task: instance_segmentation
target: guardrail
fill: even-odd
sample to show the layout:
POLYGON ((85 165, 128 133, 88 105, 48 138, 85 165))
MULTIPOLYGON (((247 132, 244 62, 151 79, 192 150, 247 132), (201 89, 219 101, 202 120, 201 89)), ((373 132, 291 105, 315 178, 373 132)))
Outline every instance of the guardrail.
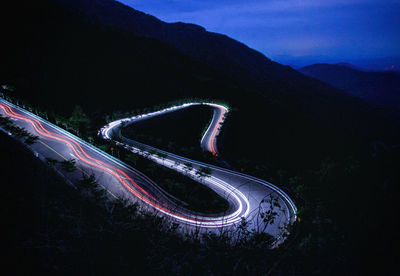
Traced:
MULTIPOLYGON (((122 136, 122 137, 135 143, 140 146, 147 148, 150 150, 154 150, 172 157, 197 164, 198 165, 213 168, 211 169, 222 171, 249 179, 259 183, 270 188, 282 196, 286 201, 291 208, 293 212, 295 221, 297 214, 297 207, 288 195, 284 191, 273 184, 267 181, 260 179, 256 177, 245 174, 220 167, 214 165, 208 164, 185 157, 180 156, 145 144, 139 142, 122 136)), ((128 122, 135 119, 145 117, 145 118, 152 117, 164 114, 167 112, 171 112, 194 105, 205 104, 209 103, 187 103, 180 106, 175 106, 170 108, 166 108, 162 110, 149 113, 133 117, 120 119, 110 123, 106 126, 112 125, 110 129, 120 126, 121 122, 129 124, 134 122, 128 122)), ((211 125, 211 123, 206 132, 208 131, 211 125)), ((214 106, 215 104, 208 104, 214 106)), ((105 126, 102 130, 106 128, 105 126)))
MULTIPOLYGON (((272 189, 283 197, 289 204, 293 212, 294 216, 294 220, 296 219, 297 209, 294 203, 286 193, 282 190, 273 184, 267 181, 260 179, 259 178, 241 173, 213 165, 207 164, 200 161, 193 160, 189 158, 176 155, 172 153, 164 151, 142 143, 132 140, 134 142, 145 147, 149 148, 176 158, 194 163, 203 166, 209 167, 215 170, 223 171, 231 174, 240 176, 252 180, 268 187, 272 189)), ((0 97, 0 100, 18 110, 47 124, 56 129, 62 133, 84 144, 92 150, 107 158, 120 165, 128 169, 133 169, 131 166, 103 151, 91 144, 69 132, 48 121, 0 97)), ((188 104, 184 104, 182 108, 184 108, 193 104, 205 104, 203 103, 190 103, 188 104)), ((121 122, 129 120, 129 118, 126 119, 116 120, 121 122)), ((113 126, 114 127, 120 124, 120 123, 113 126)))

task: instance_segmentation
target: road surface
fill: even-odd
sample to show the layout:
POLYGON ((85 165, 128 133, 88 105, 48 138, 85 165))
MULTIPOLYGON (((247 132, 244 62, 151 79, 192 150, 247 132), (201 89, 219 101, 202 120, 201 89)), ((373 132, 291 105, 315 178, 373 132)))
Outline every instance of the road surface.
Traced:
MULTIPOLYGON (((283 227, 296 220, 296 207, 285 193, 273 185, 257 178, 203 163, 169 153, 164 152, 167 157, 150 154, 151 150, 162 151, 126 138, 122 136, 122 145, 134 153, 140 154, 160 164, 184 174, 208 186, 227 200, 230 208, 224 213, 216 214, 203 214, 188 210, 175 198, 164 191, 148 177, 133 168, 66 131, 31 113, 0 98, 0 113, 11 118, 15 124, 38 136, 39 140, 34 145, 30 146, 34 152, 43 157, 61 160, 75 159, 78 170, 70 173, 64 173, 65 177, 75 182, 82 178, 82 174, 94 174, 100 185, 104 187, 112 196, 126 199, 132 202, 139 202, 144 208, 161 215, 165 215, 188 229, 203 229, 207 230, 235 227, 245 218, 249 222, 248 227, 252 229, 264 230, 279 240, 284 232, 283 227), (261 201, 268 196, 276 199, 280 207, 274 209, 276 213, 274 222, 264 229, 262 221, 259 215, 260 209, 264 212, 269 210, 268 204, 261 201), (212 172, 210 176, 199 177, 200 170, 206 167, 212 168, 212 172)), ((213 104, 207 104, 214 107, 214 117, 201 142, 201 147, 217 155, 216 138, 227 111, 225 107, 213 104)), ((122 122, 130 123, 150 117, 157 116, 199 103, 193 103, 167 109, 152 113, 124 119, 113 122, 103 128, 100 132, 105 139, 111 139, 111 134, 120 135, 120 127, 122 122)))
MULTIPOLYGON (((251 229, 260 229, 260 211, 265 212, 270 209, 268 204, 263 204, 263 200, 274 198, 278 203, 280 207, 273 210, 277 212, 275 222, 267 227, 266 232, 276 237, 282 234, 282 228, 291 223, 296 219, 296 207, 290 198, 280 189, 270 183, 254 177, 223 168, 207 164, 170 153, 122 136, 121 131, 121 126, 126 126, 142 120, 172 112, 195 105, 205 104, 211 106, 214 110, 213 118, 201 140, 201 147, 215 155, 219 155, 217 148, 217 138, 221 127, 229 109, 221 105, 210 103, 187 103, 182 105, 168 108, 158 111, 114 121, 102 128, 100 132, 104 139, 111 139, 117 136, 119 141, 113 141, 124 146, 134 153, 140 154, 160 164, 187 175, 189 170, 185 169, 185 164, 191 164, 191 170, 189 176, 196 180, 198 175, 203 168, 211 168, 211 176, 200 180, 205 185, 206 185, 225 198, 231 198, 233 195, 239 202, 245 197, 241 204, 236 204, 237 208, 241 207, 247 210, 242 215, 249 223, 251 229), (149 154, 152 152, 162 153, 162 157, 156 154, 149 154), (221 185, 225 188, 221 190, 221 185)), ((237 217, 232 222, 237 223, 241 220, 237 217)))

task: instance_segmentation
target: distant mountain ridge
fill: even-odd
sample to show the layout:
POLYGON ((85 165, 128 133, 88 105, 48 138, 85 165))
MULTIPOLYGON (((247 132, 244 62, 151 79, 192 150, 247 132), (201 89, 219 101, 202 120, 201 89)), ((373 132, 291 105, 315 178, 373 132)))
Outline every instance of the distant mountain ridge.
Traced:
POLYGON ((342 63, 347 64, 351 64, 352 66, 356 66, 359 70, 366 71, 400 71, 400 56, 375 57, 377 58, 366 57, 362 58, 363 57, 344 57, 340 59, 329 56, 321 56, 315 55, 301 56, 277 55, 272 59, 282 64, 288 65, 297 70, 303 67, 315 64, 323 63, 334 64, 342 63))
POLYGON ((337 63, 334 65, 345 67, 356 70, 361 71, 366 71, 350 63, 344 62, 339 62, 341 63, 337 63))
POLYGON ((380 109, 318 80, 305 76, 289 67, 272 61, 260 53, 224 35, 206 32, 204 28, 192 24, 180 23, 166 23, 113 0, 23 0, 11 3, 13 8, 1 9, 7 17, 0 17, 3 37, 7 38, 6 49, 0 53, 3 65, 0 69, 0 82, 14 84, 18 96, 32 103, 69 116, 75 105, 79 103, 92 119, 94 128, 104 126, 104 116, 166 103, 170 101, 193 98, 221 100, 233 107, 222 130, 219 148, 227 160, 234 160, 237 156, 263 164, 268 163, 274 166, 313 166, 328 154, 326 144, 334 149, 329 153, 344 154, 355 144, 359 146, 361 140, 369 147, 370 141, 377 140, 390 144, 398 143, 400 136, 400 122, 398 113, 380 109))
MULTIPOLYGON (((74 13, 79 12, 82 17, 94 24, 103 25, 125 31, 139 37, 155 39, 169 45, 198 62, 205 65, 209 68, 226 76, 248 93, 255 93, 273 101, 280 100, 285 97, 290 97, 290 101, 283 102, 289 108, 301 108, 302 112, 319 113, 319 118, 311 114, 307 115, 317 119, 322 118, 322 112, 326 112, 329 117, 334 111, 327 107, 323 107, 326 102, 345 102, 349 104, 363 105, 355 99, 347 97, 344 93, 311 78, 306 78, 296 70, 273 61, 261 53, 225 35, 206 31, 203 27, 193 24, 180 22, 176 23, 166 23, 151 15, 147 14, 114 0, 52 0, 71 9, 74 13), (314 102, 313 106, 318 110, 311 110, 310 107, 304 108, 300 105, 288 106, 292 101, 305 103, 314 102)), ((349 112, 354 112, 351 107, 349 112)))
POLYGON ((315 64, 301 68, 299 71, 308 76, 315 78, 338 88, 346 91, 352 95, 359 97, 370 103, 382 106, 394 107, 400 109, 400 73, 396 72, 381 72, 363 71, 350 64, 338 63, 340 64, 315 64))
POLYGON ((208 32, 203 27, 193 24, 179 22, 175 23, 167 23, 160 20, 153 16, 146 14, 131 7, 114 0, 54 0, 75 10, 77 10, 92 22, 99 23, 109 26, 115 27, 120 29, 142 37, 153 38, 167 43, 182 52, 215 69, 223 71, 229 76, 246 83, 250 81, 260 88, 267 82, 273 82, 286 87, 288 78, 302 80, 302 77, 294 70, 271 60, 259 52, 250 48, 244 44, 222 34, 208 32))
MULTIPOLYGON (((169 244, 140 240, 137 248, 126 246, 126 259, 113 251, 121 252, 121 243, 113 243, 114 233, 100 229, 109 239, 104 240, 107 248, 110 240, 112 250, 97 250, 100 236, 90 230, 77 241, 75 227, 71 227, 72 239, 66 240, 71 249, 60 247, 58 230, 70 229, 57 227, 52 239, 54 246, 43 249, 42 243, 33 251, 31 240, 24 240, 12 268, 24 267, 32 271, 32 260, 27 264, 20 256, 38 255, 45 266, 58 274, 92 274, 96 271, 131 275, 135 273, 136 262, 132 262, 132 251, 141 256, 135 260, 157 270, 154 274, 202 274, 257 274, 258 269, 263 273, 282 275, 292 274, 305 275, 370 275, 375 263, 377 274, 385 274, 386 267, 398 268, 398 259, 391 255, 397 247, 396 216, 386 210, 395 210, 397 203, 395 189, 399 184, 398 151, 392 147, 400 142, 400 110, 378 107, 335 87, 269 60, 265 56, 226 36, 206 32, 203 27, 182 23, 169 24, 111 0, 21 0, 0 2, 0 26, 3 48, 0 52, 0 84, 12 84, 16 89, 6 93, 28 102, 34 111, 54 122, 68 120, 76 105, 80 105, 88 117, 89 141, 100 142, 96 132, 111 120, 160 108, 174 101, 213 100, 228 104, 230 109, 218 140, 221 156, 237 170, 274 183, 294 198, 299 207, 299 220, 284 246, 269 253, 263 237, 252 238, 242 245, 234 245, 238 253, 232 254, 223 250, 227 246, 223 238, 222 256, 233 263, 226 262, 216 254, 214 235, 205 240, 207 247, 202 256, 186 257, 192 249, 173 239, 183 251, 165 251, 169 244), (64 265, 60 266, 52 260, 55 253, 64 265), (155 248, 159 255, 155 255, 145 248, 155 248), (85 249, 82 256, 75 254, 81 247, 85 249), (80 240, 88 242, 82 246, 75 246, 80 240), (88 263, 87 270, 82 270, 81 263, 88 263), (210 267, 221 266, 215 273, 210 267), (371 244, 380 246, 376 251, 371 244), (368 272, 361 274, 359 267, 368 272), (43 258, 36 250, 45 253, 43 258), (255 245, 256 251, 249 251, 255 245)), ((146 229, 158 229, 158 222, 140 226, 143 237, 151 236, 146 229)), ((114 228, 121 235, 131 241, 124 231, 114 228)), ((30 165, 16 162, 22 170, 30 165)), ((41 196, 43 189, 39 185, 35 190, 41 196)), ((3 195, 13 201, 6 189, 3 195)), ((98 226, 98 220, 85 215, 98 226)), ((81 221, 82 215, 78 208, 77 218, 81 221)), ((49 237, 46 233, 43 240, 48 244, 49 237)), ((20 186, 4 185, 19 190, 20 186)), ((74 226, 67 215, 67 224, 74 226)), ((11 156, 5 151, 4 160, 11 156)), ((20 225, 28 225, 24 219, 20 225)), ((34 237, 41 233, 32 232, 34 237)))

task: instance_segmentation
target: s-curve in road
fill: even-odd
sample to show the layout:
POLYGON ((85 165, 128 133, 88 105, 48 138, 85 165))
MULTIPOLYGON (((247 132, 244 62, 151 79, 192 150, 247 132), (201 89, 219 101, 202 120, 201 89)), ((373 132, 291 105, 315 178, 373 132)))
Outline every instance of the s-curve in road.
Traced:
MULTIPOLYGON (((225 117, 228 112, 228 108, 224 106, 212 103, 187 103, 182 105, 176 106, 153 112, 128 118, 121 119, 110 123, 101 129, 100 133, 104 139, 112 140, 113 138, 118 137, 118 141, 114 141, 134 153, 144 156, 157 163, 189 176, 207 186, 234 204, 230 210, 235 211, 240 216, 233 216, 231 220, 226 221, 221 217, 219 222, 215 226, 225 226, 239 223, 243 217, 248 221, 250 228, 267 232, 279 240, 284 232, 285 227, 296 220, 296 207, 290 198, 281 189, 266 181, 247 175, 223 168, 207 164, 167 152, 122 136, 121 131, 121 127, 149 118, 172 112, 195 105, 205 104, 214 108, 214 114, 211 122, 206 132, 201 140, 201 148, 219 156, 216 140, 225 117), (200 178, 196 176, 205 171, 211 172, 209 176, 200 178), (267 224, 263 220, 268 216, 267 224), (187 165, 190 164, 190 171, 187 165), (156 152, 160 154, 150 154, 156 152)), ((206 228, 210 225, 204 225, 206 228)))
MULTIPOLYGON (((256 178, 168 153, 162 157, 150 153, 153 148, 122 137, 122 142, 116 142, 135 153, 140 154, 162 165, 184 174, 210 187, 217 193, 227 199, 229 206, 227 212, 216 214, 208 214, 196 213, 183 207, 178 200, 164 191, 148 177, 119 160, 98 149, 92 145, 53 124, 5 100, 0 97, 0 114, 9 117, 18 126, 39 137, 38 141, 30 147, 39 156, 55 159, 60 161, 74 158, 78 170, 64 175, 68 179, 75 183, 85 174, 93 174, 101 185, 114 197, 121 197, 134 202, 138 202, 145 208, 160 215, 164 215, 186 227, 181 229, 201 229, 208 230, 235 227, 245 218, 249 223, 249 227, 266 232, 276 237, 279 243, 284 232, 283 228, 296 219, 296 208, 288 196, 279 189, 271 184, 256 178), (274 219, 273 223, 263 224, 263 219, 259 215, 260 211, 271 215, 274 219), (202 169, 211 167, 211 175, 202 175, 202 169), (192 168, 187 169, 190 163, 192 168)), ((130 123, 152 116, 162 115, 194 104, 186 104, 178 107, 174 107, 157 112, 116 121, 111 123, 100 131, 104 138, 111 139, 112 135, 120 135, 120 125, 123 121, 130 123)), ((207 150, 216 150, 215 142, 218 132, 217 128, 223 120, 226 110, 222 113, 222 106, 209 104, 215 108, 221 109, 220 113, 215 111, 211 124, 202 140, 207 150)))

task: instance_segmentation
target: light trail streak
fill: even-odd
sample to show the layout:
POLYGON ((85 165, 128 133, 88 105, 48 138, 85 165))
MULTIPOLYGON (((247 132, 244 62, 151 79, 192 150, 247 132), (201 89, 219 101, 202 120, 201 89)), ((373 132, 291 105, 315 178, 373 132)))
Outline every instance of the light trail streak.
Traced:
MULTIPOLYGON (((130 178, 127 174, 118 168, 112 166, 92 157, 87 153, 83 149, 76 139, 47 130, 38 119, 33 118, 37 116, 27 116, 14 112, 11 106, 6 103, 0 103, 0 107, 7 116, 24 121, 32 125, 32 126, 39 135, 66 144, 74 153, 77 158, 86 164, 104 171, 112 175, 126 188, 134 195, 157 210, 178 220, 192 225, 206 227, 220 227, 230 225, 238 222, 241 218, 240 214, 243 212, 243 205, 239 197, 240 197, 246 201, 245 197, 242 193, 238 192, 239 198, 236 194, 234 196, 237 201, 239 206, 235 212, 226 216, 220 217, 209 217, 199 218, 198 216, 194 217, 179 213, 174 212, 168 208, 168 204, 164 202, 160 205, 155 197, 147 192, 130 178), (124 179, 125 177, 133 186, 139 189, 140 193, 134 190, 124 179)), ((230 192, 227 187, 227 184, 222 181, 211 178, 209 181, 215 185, 230 192)), ((247 206, 246 215, 248 212, 248 204, 247 206)), ((30 115, 26 110, 24 112, 30 115)), ((47 122, 45 124, 51 124, 47 122)))
MULTIPOLYGON (((247 182, 252 182, 264 186, 277 193, 284 202, 288 209, 288 214, 287 218, 288 224, 296 220, 296 216, 297 210, 295 205, 290 198, 282 190, 270 183, 244 174, 210 165, 166 152, 140 143, 132 140, 130 140, 136 144, 148 149, 145 150, 140 149, 136 146, 129 146, 125 143, 114 141, 118 144, 130 150, 135 153, 140 154, 160 164, 185 174, 187 172, 183 169, 186 162, 197 165, 201 167, 209 167, 221 173, 243 178, 247 182), (152 149, 167 155, 167 158, 160 158, 155 155, 151 155, 150 152, 152 149), (174 167, 172 163, 177 163, 180 165, 174 167)), ((216 138, 220 131, 220 127, 224 121, 228 108, 221 105, 210 103, 189 103, 172 107, 142 115, 135 116, 114 121, 102 128, 99 132, 105 139, 112 140, 112 132, 118 130, 122 123, 128 124, 132 124, 138 121, 181 109, 200 104, 212 106, 214 110, 213 118, 201 140, 201 144, 205 149, 209 151, 214 155, 218 155, 216 147, 216 138)), ((234 195, 235 199, 242 203, 234 214, 238 214, 241 212, 240 218, 248 218, 250 211, 250 206, 249 195, 245 196, 239 189, 234 187, 221 179, 212 175, 205 183, 224 190, 229 195, 234 195), (246 209, 242 208, 246 205, 246 209)), ((194 169, 191 173, 194 175, 200 171, 194 169)), ((236 222, 241 221, 237 218, 236 222)))
MULTIPOLYGON (((265 195, 270 190, 274 191, 285 203, 287 211, 279 215, 286 217, 288 223, 293 222, 296 218, 297 209, 291 199, 280 189, 268 182, 237 172, 196 161, 159 150, 155 149, 168 155, 166 159, 150 154, 152 147, 145 145, 145 150, 115 141, 119 145, 133 152, 147 157, 153 161, 186 175, 210 187, 230 201, 230 211, 222 216, 197 214, 177 205, 166 198, 160 190, 160 195, 148 191, 148 185, 154 187, 151 180, 142 175, 126 164, 91 145, 81 139, 35 115, 0 98, 0 109, 11 118, 28 122, 40 136, 49 139, 62 143, 72 150, 73 154, 86 165, 96 168, 113 176, 127 191, 147 205, 170 217, 175 219, 181 223, 203 228, 219 228, 234 225, 240 222, 243 218, 250 219, 252 203, 255 210, 260 202, 251 197, 258 195, 253 191, 246 190, 242 183, 254 183, 268 188, 263 192, 256 192, 265 195), (211 176, 200 179, 197 176, 204 167, 212 168, 213 172, 211 176), (127 173, 142 177, 143 186, 139 185, 127 173), (101 157, 94 158, 82 148, 86 148, 91 152, 97 154, 101 157), (185 167, 185 162, 197 166, 190 171, 185 167), (55 129, 58 133, 48 130, 55 129), (237 179, 231 180, 232 177, 237 179)), ((202 149, 210 151, 214 155, 218 155, 216 139, 228 111, 227 107, 212 103, 188 103, 141 115, 117 120, 108 124, 99 131, 103 138, 111 140, 113 131, 118 130, 122 123, 132 124, 138 121, 196 105, 207 105, 214 108, 213 118, 201 140, 202 149)), ((137 145, 141 143, 134 141, 137 145)))

